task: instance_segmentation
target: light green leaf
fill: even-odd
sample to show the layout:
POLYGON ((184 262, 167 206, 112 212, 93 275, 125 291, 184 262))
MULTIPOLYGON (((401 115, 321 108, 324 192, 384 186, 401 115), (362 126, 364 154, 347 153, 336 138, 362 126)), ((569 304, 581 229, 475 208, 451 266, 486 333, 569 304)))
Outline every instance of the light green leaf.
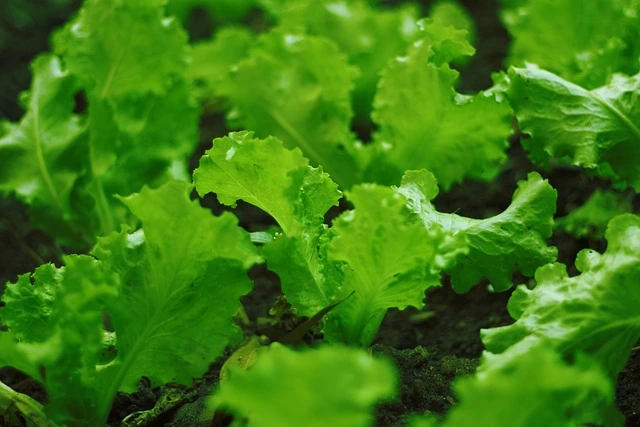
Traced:
POLYGON ((373 160, 368 172, 376 181, 390 184, 398 182, 405 170, 426 168, 435 174, 440 185, 445 189, 466 178, 488 180, 494 178, 500 170, 500 166, 506 159, 507 138, 511 132, 511 112, 509 106, 496 100, 495 96, 489 92, 469 96, 459 94, 453 89, 459 73, 448 66, 449 61, 475 52, 466 39, 465 31, 443 26, 437 22, 421 21, 423 39, 413 45, 405 56, 394 59, 384 69, 375 99, 373 117, 379 128, 378 132, 374 135, 373 160))
POLYGON ((599 239, 603 239, 608 222, 615 216, 632 212, 633 207, 630 199, 622 194, 611 191, 606 191, 597 189, 589 198, 585 203, 575 209, 571 210, 569 214, 561 218, 556 219, 556 227, 577 238, 583 238, 587 237, 599 239))
POLYGON ((512 275, 515 269, 528 276, 533 275, 537 267, 556 260, 557 248, 547 246, 546 241, 552 233, 557 193, 538 173, 531 173, 526 181, 519 182, 510 206, 500 214, 486 219, 474 219, 451 214, 437 212, 430 202, 437 194, 437 187, 433 175, 424 171, 408 171, 403 178, 402 184, 397 191, 407 197, 409 208, 420 216, 427 229, 440 228, 451 236, 466 240, 470 251, 454 265, 449 266, 445 271, 450 274, 453 288, 458 292, 466 292, 486 277, 496 290, 501 291, 508 289, 512 286, 512 275))
POLYGON ((603 255, 588 249, 579 252, 575 265, 582 274, 569 278, 563 264, 552 264, 539 268, 535 276, 537 285, 532 291, 523 285, 519 286, 509 301, 509 312, 516 321, 513 325, 482 330, 482 337, 488 351, 492 353, 501 353, 514 346, 524 351, 538 344, 553 348, 565 355, 572 355, 583 350, 599 361, 607 373, 614 379, 624 366, 633 346, 640 337, 640 218, 629 213, 615 218, 609 223, 606 235, 608 246, 603 255))
POLYGON ((332 42, 323 38, 308 36, 279 29, 275 29, 259 37, 246 59, 237 64, 232 73, 218 85, 219 93, 230 101, 232 107, 227 116, 232 126, 255 131, 258 137, 274 136, 282 140, 288 148, 299 147, 313 166, 323 166, 336 182, 343 187, 348 187, 359 180, 359 171, 355 160, 357 148, 350 128, 352 115, 349 96, 357 71, 347 63, 347 59, 332 42))
POLYGON ((218 84, 227 77, 233 66, 246 57, 255 37, 253 33, 246 27, 224 27, 217 32, 213 39, 193 44, 191 51, 191 60, 188 70, 189 79, 193 82, 197 98, 201 101, 210 101, 219 96, 218 89, 218 84))
POLYGON ((226 137, 215 139, 212 146, 200 160, 200 165, 194 172, 194 181, 200 197, 213 191, 221 203, 232 207, 239 199, 258 207, 272 216, 286 233, 295 225, 295 207, 290 193, 294 198, 300 190, 308 162, 299 150, 286 150, 281 141, 271 136, 263 140, 253 138, 253 132, 233 132, 226 137))
POLYGON ((8 283, 0 300, 6 304, 0 311, 2 323, 7 325, 16 338, 28 342, 40 342, 51 336, 56 325, 50 321, 54 307, 56 293, 59 292, 59 288, 62 278, 62 271, 51 264, 43 264, 32 274, 22 274, 15 284, 8 283))
POLYGON ((214 191, 222 204, 232 205, 239 199, 258 207, 272 216, 284 232, 265 247, 268 267, 280 275, 283 290, 289 301, 297 307, 301 314, 309 316, 331 303, 335 292, 325 286, 324 269, 320 252, 320 239, 324 232, 323 216, 331 206, 336 205, 341 194, 336 186, 322 170, 309 167, 308 162, 298 150, 287 150, 277 138, 256 139, 251 132, 232 133, 227 137, 214 140, 213 146, 202 158, 199 166, 194 173, 194 180, 200 196, 214 191))
POLYGON ((156 190, 145 188, 139 193, 123 199, 128 208, 142 221, 142 229, 130 234, 125 231, 101 239, 94 252, 98 258, 108 263, 119 275, 123 283, 122 294, 117 304, 111 308, 112 322, 117 333, 118 365, 113 368, 118 375, 106 392, 134 389, 141 375, 148 376, 156 385, 172 381, 186 384, 203 373, 214 359, 219 356, 227 345, 241 338, 241 331, 231 320, 239 306, 239 298, 250 291, 251 283, 246 275, 246 270, 260 260, 247 234, 237 226, 237 218, 230 214, 215 217, 195 201, 188 200, 190 187, 187 183, 170 182, 156 190))
POLYGON ((531 139, 523 141, 523 145, 529 150, 534 161, 546 165, 552 157, 560 162, 593 170, 598 175, 610 179, 620 187, 632 187, 636 192, 640 191, 640 106, 638 99, 640 92, 640 74, 630 77, 615 74, 608 85, 590 91, 549 72, 529 64, 526 68, 510 68, 509 75, 511 81, 508 96, 524 133, 531 135, 531 139))
POLYGON ((476 31, 474 22, 468 11, 455 0, 439 0, 431 8, 429 12, 429 17, 445 26, 450 26, 467 32, 467 38, 470 45, 474 45, 476 40, 476 31))
POLYGON ((85 128, 84 119, 73 113, 74 105, 74 95, 79 88, 78 81, 63 68, 60 60, 54 56, 46 55, 37 58, 32 64, 33 80, 30 91, 22 98, 27 111, 18 125, 9 126, 7 134, 0 139, 0 192, 6 194, 14 193, 17 197, 29 204, 33 214, 44 218, 37 224, 55 236, 62 235, 67 236, 72 241, 82 238, 76 224, 72 223, 73 217, 71 197, 75 183, 86 171, 87 167, 81 139, 85 128))
POLYGON ((503 11, 502 18, 512 38, 509 60, 511 65, 524 66, 526 62, 533 63, 587 89, 592 89, 606 84, 611 74, 618 72, 634 74, 640 71, 640 42, 638 26, 638 19, 640 15, 640 3, 636 0, 591 0, 587 2, 580 0, 530 0, 509 3, 518 3, 503 11))
POLYGON ((194 180, 196 188, 201 196, 211 192, 216 194, 220 203, 233 207, 236 201, 240 199, 257 207, 268 213, 275 219, 286 234, 292 234, 304 224, 322 224, 324 215, 332 206, 336 206, 341 195, 337 189, 337 185, 320 169, 308 167, 308 160, 296 149, 292 150, 286 149, 281 141, 276 138, 257 139, 252 132, 243 131, 231 133, 226 137, 214 139, 213 146, 201 159, 200 165, 194 172, 194 180))
MULTIPOLYGON (((3 346, 3 354, 0 358, 0 365, 8 364, 22 370, 42 382, 47 390, 48 400, 46 411, 51 420, 62 425, 78 426, 83 425, 99 425, 106 420, 107 412, 100 412, 97 408, 100 404, 97 376, 98 355, 102 347, 103 323, 102 313, 117 294, 119 288, 117 278, 103 264, 87 255, 65 257, 65 266, 54 271, 50 265, 41 266, 32 277, 34 281, 33 287, 43 293, 47 292, 51 299, 47 301, 50 312, 46 314, 46 328, 38 333, 24 331, 26 323, 14 324, 16 331, 0 332, 0 338, 7 347, 3 346), (19 337, 23 338, 21 342, 15 341, 19 337)), ((4 318, 4 310, 16 310, 28 300, 13 299, 7 302, 7 306, 0 310, 4 318), (9 309, 9 302, 15 307, 9 309)), ((33 313, 34 319, 33 327, 38 327, 43 319, 42 313, 33 313)))
POLYGON ((413 40, 417 31, 415 23, 419 14, 415 6, 407 4, 388 9, 384 9, 372 6, 365 0, 338 1, 328 0, 259 0, 264 8, 277 19, 279 25, 293 30, 302 29, 308 34, 325 37, 332 40, 349 57, 349 63, 358 68, 359 74, 355 81, 355 88, 352 96, 354 109, 359 120, 368 120, 380 72, 389 60, 403 53, 407 43, 413 40))
POLYGON ((354 187, 347 197, 355 206, 355 210, 346 212, 334 221, 331 231, 332 239, 327 250, 329 260, 343 265, 344 277, 341 289, 344 296, 355 290, 355 294, 339 305, 329 316, 332 322, 324 332, 329 340, 341 340, 351 344, 366 346, 370 345, 388 309, 394 307, 402 310, 409 306, 422 307, 426 289, 440 284, 440 271, 448 263, 447 254, 441 250, 445 235, 439 230, 427 230, 416 215, 412 215, 406 207, 407 199, 390 188, 367 184, 354 187))
POLYGON ((187 34, 176 20, 164 17, 164 1, 89 0, 84 5, 77 18, 66 25, 62 30, 55 34, 53 42, 55 52, 64 57, 66 66, 72 74, 80 76, 98 97, 115 101, 131 94, 164 94, 170 86, 173 77, 180 76, 185 72, 187 63, 186 47, 187 43, 187 34))
POLYGON ((577 361, 570 365, 566 364, 558 354, 542 346, 536 346, 526 353, 522 354, 512 351, 499 355, 499 361, 493 356, 486 358, 475 376, 457 380, 454 387, 461 404, 452 409, 444 422, 430 424, 455 427, 476 425, 480 419, 483 427, 501 427, 507 425, 514 427, 578 427, 590 422, 600 424, 607 405, 613 405, 614 388, 612 383, 593 360, 583 357, 578 357, 577 361))
POLYGON ((396 376, 392 365, 385 360, 374 358, 364 350, 342 347, 324 347, 297 352, 278 345, 272 345, 268 351, 260 353, 257 363, 247 371, 236 370, 231 373, 228 382, 224 383, 212 399, 211 404, 229 409, 248 419, 248 426, 258 427, 263 426, 298 427, 302 425, 310 427, 324 427, 329 425, 337 427, 361 427, 373 425, 373 405, 382 400, 393 398, 396 392, 396 376))

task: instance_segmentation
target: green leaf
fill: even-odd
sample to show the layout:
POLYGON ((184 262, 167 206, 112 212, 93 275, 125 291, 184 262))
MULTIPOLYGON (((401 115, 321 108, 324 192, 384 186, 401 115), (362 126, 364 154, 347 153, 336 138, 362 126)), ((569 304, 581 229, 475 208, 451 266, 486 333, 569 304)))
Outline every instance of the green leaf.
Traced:
POLYGON ((237 64, 232 73, 218 85, 219 93, 230 101, 232 107, 227 116, 232 126, 255 131, 258 137, 274 136, 282 140, 288 148, 299 147, 314 167, 323 166, 336 182, 345 188, 359 181, 359 170, 355 158, 357 149, 350 127, 352 115, 349 96, 357 72, 333 43, 323 38, 308 36, 279 29, 275 29, 259 37, 246 59, 237 64))
MULTIPOLYGON (((189 86, 186 81, 180 81, 170 87, 163 96, 143 95, 129 98, 126 103, 121 103, 108 114, 112 114, 111 118, 97 116, 96 123, 104 119, 113 133, 105 138, 100 127, 94 128, 93 120, 91 128, 92 135, 93 165, 103 162, 102 169, 94 166, 95 177, 103 182, 105 192, 113 205, 118 203, 112 195, 128 195, 141 189, 143 185, 157 186, 171 178, 188 181, 187 161, 197 145, 199 110, 191 96, 189 86), (102 138, 101 142, 97 143, 98 138, 102 138)), ((92 108, 100 102, 94 99, 89 111, 91 115, 98 112, 92 108)))
POLYGON ((614 388, 611 380, 604 375, 597 363, 585 357, 579 357, 575 363, 568 365, 555 352, 542 346, 537 346, 523 354, 512 351, 500 355, 486 358, 475 376, 457 380, 454 387, 461 404, 452 409, 443 423, 434 423, 430 425, 457 426, 477 425, 478 420, 482 419, 482 425, 488 427, 499 427, 507 425, 515 427, 556 427, 581 426, 588 422, 600 424, 607 405, 612 405, 614 398, 614 388))
POLYGON ((472 18, 469 14, 468 11, 455 0, 440 0, 433 5, 430 10, 429 15, 433 20, 440 23, 444 26, 450 26, 467 32, 467 38, 470 45, 474 45, 477 37, 475 25, 472 18))
POLYGON ((193 44, 191 52, 191 62, 188 69, 189 79, 193 82, 196 98, 202 101, 209 101, 213 98, 219 97, 218 88, 219 83, 227 78, 233 66, 246 57, 254 40, 255 36, 250 30, 244 27, 222 27, 215 35, 213 39, 193 44))
POLYGON ((411 215, 406 206, 406 199, 390 188, 367 184, 354 187, 347 197, 355 206, 355 210, 346 212, 334 221, 331 231, 332 239, 327 250, 330 261, 343 264, 344 278, 340 285, 343 295, 355 291, 354 295, 342 303, 328 317, 334 322, 324 331, 329 340, 342 340, 348 343, 366 346, 370 345, 388 309, 394 307, 402 310, 409 306, 422 307, 426 289, 440 284, 440 272, 447 262, 447 253, 440 250, 445 238, 439 230, 427 230, 416 215, 411 215))
POLYGON ((32 276, 33 286, 25 275, 14 285, 9 285, 0 314, 10 328, 8 333, 0 333, 0 340, 8 345, 0 360, 25 371, 44 382, 50 401, 47 410, 53 420, 65 425, 104 425, 116 393, 121 390, 134 391, 141 376, 148 376, 155 385, 172 381, 187 384, 202 374, 225 347, 241 339, 241 331, 232 321, 240 305, 239 298, 252 288, 246 270, 261 260, 245 231, 237 227, 237 218, 228 213, 216 218, 189 197, 191 185, 174 181, 154 190, 145 187, 142 192, 123 199, 128 208, 143 222, 143 228, 129 234, 127 229, 100 239, 93 253, 99 260, 86 256, 65 257, 66 266, 57 270, 49 265, 42 266, 32 276), (117 354, 109 359, 104 357, 104 319, 108 319, 114 334, 117 354), (40 300, 44 303, 40 310, 30 311, 40 300))
POLYGON ((71 198, 74 186, 79 177, 85 173, 87 168, 84 151, 81 140, 85 127, 84 119, 73 113, 74 105, 74 95, 79 88, 78 81, 63 68, 60 60, 54 56, 47 55, 36 58, 31 65, 34 78, 30 90, 23 98, 26 112, 19 124, 8 126, 8 132, 0 140, 0 192, 6 194, 14 193, 17 197, 29 204, 32 213, 45 219, 37 224, 54 235, 70 235, 71 241, 81 238, 75 224, 71 224, 73 217, 71 198))
POLYGON ((625 213, 629 213, 633 211, 633 207, 630 199, 619 193, 611 191, 606 191, 597 189, 584 204, 570 211, 569 214, 561 218, 556 219, 556 227, 575 237, 580 238, 588 237, 598 239, 603 239, 608 222, 614 217, 625 213))
POLYGON ((489 91, 471 96, 458 94, 454 88, 459 73, 449 67, 448 62, 459 57, 472 54, 475 50, 467 43, 465 31, 443 26, 439 23, 431 21, 421 21, 423 39, 413 45, 405 56, 392 60, 383 71, 374 104, 373 118, 380 130, 374 135, 373 160, 368 172, 376 181, 390 184, 398 182, 405 170, 426 168, 435 174, 440 185, 445 189, 466 178, 489 180, 495 177, 500 170, 500 166, 506 159, 507 138, 511 132, 511 112, 508 104, 499 102, 489 91))
POLYGON ((254 138, 254 132, 243 132, 229 133, 229 136, 215 139, 212 146, 200 160, 199 166, 194 172, 194 182, 200 196, 213 192, 217 195, 219 202, 225 205, 234 206, 239 199, 258 207, 273 217, 285 232, 295 226, 295 208, 289 193, 299 192, 308 162, 299 150, 287 150, 277 138, 269 137, 263 140, 254 138), (278 162, 273 162, 276 157, 278 162))
POLYGON ((610 179, 619 187, 632 187, 636 192, 640 191, 640 126, 640 105, 637 101, 640 90, 640 74, 630 77, 614 75, 608 85, 590 91, 549 72, 529 64, 526 68, 511 68, 508 73, 511 81, 508 96, 523 131, 531 135, 531 139, 523 141, 523 145, 529 150, 534 161, 545 166, 552 157, 563 163, 593 170, 597 175, 610 179))
POLYGON ((582 274, 572 277, 568 276, 564 264, 552 264, 539 268, 535 276, 537 285, 532 291, 523 285, 518 287, 509 301, 509 313, 517 320, 514 324, 482 331, 482 337, 488 351, 492 353, 501 353, 514 346, 524 351, 538 344, 553 348, 565 355, 569 356, 581 351, 588 353, 600 362, 606 372, 614 379, 624 366, 632 348, 640 337, 640 239, 640 218, 629 213, 615 218, 609 223, 606 235, 608 246, 603 255, 589 249, 579 252, 575 265, 582 274))
POLYGON ((438 193, 434 176, 425 170, 407 172, 398 191, 408 199, 410 209, 419 215, 427 229, 440 228, 452 236, 466 240, 470 251, 445 270, 450 274, 453 288, 458 292, 467 292, 485 276, 496 290, 501 291, 508 289, 512 286, 512 273, 517 270, 528 276, 532 276, 537 267, 556 260, 557 248, 547 246, 546 241, 552 234, 557 192, 537 172, 530 173, 527 180, 519 182, 509 207, 498 215, 485 219, 474 219, 451 214, 437 212, 430 202, 438 193))
MULTIPOLYGON (((101 413, 96 409, 101 404, 97 379, 98 356, 102 347, 103 325, 102 313, 117 294, 119 288, 117 278, 103 264, 87 255, 65 257, 65 266, 54 271, 50 265, 41 266, 33 276, 35 292, 49 294, 52 300, 48 301, 50 313, 46 313, 46 328, 38 333, 25 333, 26 323, 14 324, 16 331, 0 332, 3 343, 3 355, 0 359, 0 365, 8 364, 24 371, 42 382, 47 390, 48 400, 46 411, 52 421, 66 425, 99 425, 106 420, 106 412, 101 413), (18 336, 25 340, 17 343, 18 336)), ((11 299, 0 311, 4 317, 5 310, 16 310, 24 303, 30 303, 29 299, 11 299), (9 303, 15 306, 10 309, 9 303)), ((36 311, 32 328, 40 326, 43 316, 36 311)))
POLYGON ((185 78, 188 48, 186 34, 176 23, 164 16, 163 1, 125 2, 121 0, 87 1, 79 15, 54 36, 55 50, 61 57, 44 56, 33 61, 34 79, 27 101, 27 112, 19 125, 3 126, 8 132, 0 141, 0 193, 14 193, 30 205, 30 216, 33 223, 53 236, 59 244, 85 252, 95 243, 96 236, 109 234, 123 224, 132 224, 132 217, 112 195, 127 195, 137 191, 145 184, 157 186, 171 177, 185 179, 187 175, 187 161, 197 142, 198 111, 185 78))
POLYGON ((236 201, 240 199, 257 207, 271 215, 286 234, 295 234, 303 224, 322 224, 324 215, 329 208, 337 204, 341 194, 328 176, 319 169, 308 167, 308 161, 299 150, 288 150, 278 138, 270 137, 263 139, 254 138, 254 132, 231 132, 227 137, 214 139, 213 145, 200 160, 200 165, 194 172, 194 180, 197 190, 201 196, 211 192, 216 194, 220 203, 230 206, 235 206, 236 201))
POLYGON ((130 234, 125 231, 102 239, 94 251, 97 257, 110 265, 123 281, 122 295, 110 312, 117 339, 118 359, 110 392, 134 389, 141 375, 149 377, 155 385, 173 381, 186 384, 203 373, 211 362, 223 352, 225 346, 241 339, 241 331, 233 322, 232 317, 240 306, 239 298, 250 291, 251 283, 246 275, 246 270, 260 260, 247 234, 237 226, 237 218, 230 214, 215 217, 208 211, 189 199, 190 185, 172 181, 154 191, 145 187, 140 193, 121 199, 142 222, 142 229, 130 234))
POLYGON ((55 296, 59 289, 62 278, 62 271, 51 264, 43 264, 32 274, 22 274, 15 284, 8 283, 0 300, 6 304, 0 311, 2 322, 7 325, 17 339, 29 342, 41 342, 54 333, 55 324, 49 320, 53 313, 55 296))
POLYGON ((359 71, 352 97, 355 112, 360 120, 368 120, 380 72, 389 60, 403 53, 408 42, 412 41, 417 31, 415 24, 418 13, 414 5, 403 5, 388 9, 373 7, 365 0, 353 0, 345 2, 337 2, 330 0, 261 0, 260 2, 267 11, 276 18, 280 26, 292 29, 302 29, 308 34, 325 37, 332 40, 349 57, 349 63, 356 67, 359 71))
POLYGON ((331 303, 335 292, 325 286, 324 269, 320 254, 321 238, 324 232, 323 217, 330 207, 336 205, 341 195, 336 186, 322 170, 309 167, 308 162, 298 150, 287 150, 277 138, 255 139, 252 132, 239 132, 214 140, 213 146, 202 158, 199 166, 194 173, 194 180, 200 196, 214 191, 222 204, 233 205, 239 199, 258 207, 272 216, 284 232, 264 247, 269 268, 280 275, 283 290, 289 301, 297 307, 302 315, 311 315, 331 303))
POLYGON ((176 20, 164 17, 164 0, 145 0, 133 2, 122 0, 88 0, 84 5, 77 18, 66 25, 62 30, 55 34, 53 41, 55 52, 64 58, 66 66, 72 74, 80 76, 97 96, 115 101, 131 94, 148 93, 159 95, 166 93, 173 77, 182 75, 186 71, 187 57, 185 48, 187 44, 187 34, 176 20))
POLYGON ((224 383, 209 404, 230 409, 235 413, 248 418, 248 426, 268 426, 297 427, 303 425, 310 427, 330 426, 341 427, 361 427, 373 425, 373 405, 381 400, 393 398, 396 392, 396 376, 392 365, 385 360, 374 358, 364 350, 342 347, 324 347, 297 352, 275 344, 267 351, 260 353, 257 363, 246 371, 238 369, 232 371, 228 382, 224 383))
POLYGON ((638 26, 638 18, 640 11, 640 3, 636 0, 593 0, 585 3, 581 0, 530 0, 510 3, 521 3, 503 11, 502 19, 512 38, 509 60, 511 65, 523 66, 527 63, 533 63, 556 74, 565 79, 589 89, 597 88, 607 83, 611 74, 621 72, 632 75, 640 71, 640 42, 638 26))

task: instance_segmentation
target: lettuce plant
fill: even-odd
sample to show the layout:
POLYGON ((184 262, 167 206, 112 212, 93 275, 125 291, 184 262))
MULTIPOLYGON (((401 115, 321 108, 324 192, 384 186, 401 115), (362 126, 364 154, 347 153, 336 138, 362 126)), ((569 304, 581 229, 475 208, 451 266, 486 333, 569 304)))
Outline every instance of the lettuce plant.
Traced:
POLYGON ((49 399, 44 406, 0 382, 0 421, 33 425, 105 425, 117 392, 132 392, 143 376, 155 387, 171 383, 190 384, 230 347, 238 346, 206 401, 208 419, 229 412, 237 425, 372 425, 374 405, 397 395, 397 376, 391 362, 367 353, 389 309, 426 308, 425 292, 446 282, 459 294, 485 284, 491 292, 508 292, 521 277, 531 278, 513 291, 507 307, 514 323, 480 331, 486 349, 476 375, 455 381, 460 403, 443 420, 416 413, 412 425, 512 425, 521 427, 624 423, 614 404, 614 383, 640 340, 640 221, 630 201, 597 193, 581 207, 554 223, 558 195, 549 172, 558 166, 584 170, 631 194, 639 192, 640 3, 636 0, 578 2, 574 0, 503 0, 501 16, 513 39, 506 69, 494 77, 494 86, 471 94, 459 88, 458 77, 475 53, 474 23, 453 1, 438 2, 424 18, 415 4, 387 9, 375 1, 281 0, 236 1, 86 0, 77 14, 52 36, 52 50, 31 61, 32 83, 20 100, 25 112, 19 122, 0 122, 0 193, 27 204, 32 225, 50 235, 66 254, 58 264, 44 264, 5 285, 0 304, 0 367, 13 366, 44 385, 49 399), (318 348, 295 348, 244 333, 233 318, 244 313, 239 299, 254 287, 247 272, 259 264, 276 274, 291 311, 319 323, 318 348), (494 216, 472 218, 436 209, 437 195, 474 180, 495 186, 497 176, 513 168, 507 152, 514 129, 533 163, 542 169, 521 174, 510 203, 494 216), (570 277, 549 240, 557 228, 582 236, 593 229, 597 239, 607 223, 605 252, 584 249, 574 262, 580 274, 570 277), (200 110, 221 117, 232 132, 218 132, 191 175, 187 165, 196 148, 200 110), (182 25, 196 5, 211 13, 213 38, 192 43, 182 25), (232 211, 240 200, 270 215, 274 225, 254 233, 245 231, 232 211), (213 193, 226 212, 216 217, 199 202, 213 193))
POLYGON ((469 289, 484 277, 489 278, 497 289, 504 290, 511 286, 510 276, 516 267, 526 274, 533 274, 535 268, 555 259, 555 248, 547 247, 545 240, 551 233, 556 193, 538 174, 532 174, 516 193, 512 205, 502 214, 483 221, 437 212, 430 203, 438 191, 435 177, 426 171, 407 172, 400 188, 390 188, 372 184, 357 185, 345 194, 355 208, 339 216, 330 228, 323 224, 323 217, 329 208, 337 203, 340 193, 330 178, 319 169, 311 167, 298 150, 288 150, 276 138, 256 139, 251 133, 241 132, 214 141, 194 173, 196 188, 201 195, 214 191, 222 204, 233 205, 239 199, 261 208, 275 219, 281 229, 264 248, 267 265, 281 277, 283 291, 289 300, 303 314, 309 316, 330 303, 355 291, 355 295, 332 312, 325 332, 328 339, 368 345, 372 340, 388 308, 422 307, 425 289, 439 285, 441 270, 451 273, 454 287, 461 292, 469 289), (515 236, 526 236, 520 243, 515 236))
POLYGON ((127 195, 141 190, 144 184, 158 185, 171 177, 183 179, 187 176, 186 158, 194 148, 197 138, 198 107, 193 100, 186 74, 188 62, 187 35, 176 20, 165 16, 162 3, 152 1, 130 2, 111 0, 107 1, 87 1, 76 18, 53 35, 53 54, 44 54, 32 63, 33 80, 31 88, 22 99, 26 113, 18 124, 10 124, 0 140, 0 192, 14 194, 28 205, 35 225, 51 234, 64 247, 89 250, 99 236, 118 230, 121 224, 134 225, 134 220, 113 194, 127 195))
POLYGON ((246 275, 247 268, 260 260, 246 232, 237 227, 237 219, 229 213, 216 218, 188 198, 189 184, 174 182, 155 190, 146 189, 122 200, 144 226, 136 231, 126 229, 101 238, 92 255, 72 255, 65 258, 63 268, 46 264, 7 287, 2 299, 5 304, 0 310, 1 321, 8 326, 8 332, 0 332, 1 343, 0 364, 16 367, 44 384, 50 397, 46 410, 51 420, 62 425, 103 425, 118 390, 134 391, 141 376, 148 376, 155 385, 173 381, 185 384, 206 371, 211 358, 220 355, 227 344, 239 341, 241 332, 231 319, 239 306, 238 298, 250 291, 252 284, 246 275), (114 344, 104 341, 111 336, 116 340, 114 344))

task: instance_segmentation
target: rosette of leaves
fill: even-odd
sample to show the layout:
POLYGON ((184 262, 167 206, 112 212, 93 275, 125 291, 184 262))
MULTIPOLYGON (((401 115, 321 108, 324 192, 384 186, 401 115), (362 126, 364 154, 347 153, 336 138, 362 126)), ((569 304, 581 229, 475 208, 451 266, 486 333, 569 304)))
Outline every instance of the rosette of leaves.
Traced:
POLYGON ((212 361, 222 353, 226 345, 238 342, 243 335, 232 319, 240 305, 239 297, 249 292, 252 285, 246 274, 247 269, 260 260, 246 232, 237 226, 237 219, 229 212, 217 218, 189 198, 190 184, 170 182, 156 190, 145 189, 121 200, 144 225, 133 233, 126 227, 120 232, 101 238, 92 255, 74 255, 66 257, 61 268, 46 263, 33 273, 20 276, 17 283, 8 285, 2 299, 5 304, 0 310, 0 314, 9 331, 0 332, 0 365, 17 368, 43 383, 50 399, 45 409, 51 421, 65 425, 104 425, 117 391, 135 391, 141 376, 147 376, 155 386, 173 381, 186 385, 205 372, 212 361))
POLYGON ((32 221, 55 238, 59 244, 86 251, 95 243, 96 237, 118 229, 120 224, 135 221, 112 195, 128 195, 141 189, 144 184, 157 185, 171 178, 186 179, 186 162, 197 141, 198 108, 192 99, 186 74, 188 58, 187 35, 176 20, 165 17, 163 1, 88 0, 75 18, 53 36, 54 54, 44 54, 32 62, 33 81, 31 88, 22 98, 25 114, 19 123, 11 124, 0 140, 0 193, 13 194, 29 205, 32 221))

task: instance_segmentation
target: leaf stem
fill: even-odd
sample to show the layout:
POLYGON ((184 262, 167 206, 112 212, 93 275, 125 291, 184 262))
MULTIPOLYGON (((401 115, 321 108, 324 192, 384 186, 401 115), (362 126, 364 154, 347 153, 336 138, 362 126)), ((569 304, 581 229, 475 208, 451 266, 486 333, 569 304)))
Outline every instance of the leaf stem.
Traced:
POLYGON ((96 198, 98 215, 100 223, 100 227, 102 235, 106 235, 109 234, 115 230, 115 223, 111 209, 109 205, 102 181, 99 177, 94 177, 94 183, 96 198))
POLYGON ((23 418, 28 421, 28 425, 38 427, 56 427, 55 423, 48 419, 41 404, 25 394, 19 393, 0 381, 0 418, 7 420, 11 420, 14 413, 17 419, 23 418))

